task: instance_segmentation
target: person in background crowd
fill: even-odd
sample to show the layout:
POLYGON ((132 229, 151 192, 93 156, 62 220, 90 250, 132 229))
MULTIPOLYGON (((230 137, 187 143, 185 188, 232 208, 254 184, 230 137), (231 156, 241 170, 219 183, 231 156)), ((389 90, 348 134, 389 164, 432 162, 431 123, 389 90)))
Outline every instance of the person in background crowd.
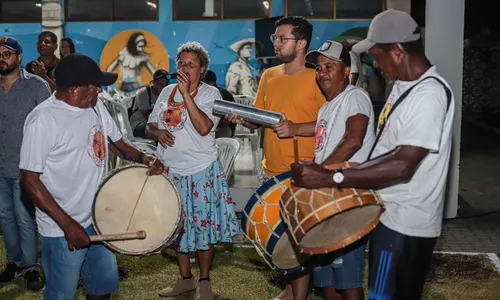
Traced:
POLYGON ((352 51, 352 45, 348 42, 346 41, 342 41, 342 45, 347 49, 350 55, 351 63, 351 70, 349 76, 349 84, 350 84, 354 86, 359 86, 357 82, 360 82, 361 72, 361 67, 359 58, 357 54, 352 51))
POLYGON ((148 119, 161 92, 169 83, 168 77, 169 73, 163 69, 159 69, 153 73, 153 79, 150 84, 137 90, 132 106, 130 114, 130 123, 135 137, 147 138, 146 133, 147 119, 148 119))
POLYGON ((71 38, 66 37, 61 39, 59 48, 60 52, 60 58, 62 58, 65 56, 76 52, 75 46, 71 38))
MULTIPOLYGON (((215 73, 209 69, 202 80, 204 82, 219 89, 223 100, 232 102, 236 102, 233 96, 227 89, 217 86, 217 78, 215 73)), ((232 123, 224 116, 223 116, 220 121, 216 130, 216 138, 223 137, 233 137, 235 133, 236 124, 232 123)))
POLYGON ((35 107, 50 96, 50 89, 47 82, 21 68, 23 49, 17 40, 11 37, 3 36, 0 40, 0 111, 3 116, 0 117, 0 144, 2 148, 0 152, 0 225, 6 247, 8 264, 5 269, 0 275, 0 284, 9 282, 20 276, 24 276, 27 290, 39 290, 43 288, 43 284, 40 278, 40 269, 38 261, 38 241, 36 225, 34 218, 34 205, 21 188, 19 174, 20 151, 23 137, 23 128, 26 117, 35 107))
POLYGON ((58 41, 57 36, 53 33, 49 31, 44 31, 39 34, 38 39, 37 46, 37 50, 40 56, 34 61, 30 62, 26 65, 26 70, 31 73, 37 75, 46 80, 50 87, 52 92, 55 91, 56 88, 54 76, 54 70, 60 60, 55 54, 58 47, 58 41))

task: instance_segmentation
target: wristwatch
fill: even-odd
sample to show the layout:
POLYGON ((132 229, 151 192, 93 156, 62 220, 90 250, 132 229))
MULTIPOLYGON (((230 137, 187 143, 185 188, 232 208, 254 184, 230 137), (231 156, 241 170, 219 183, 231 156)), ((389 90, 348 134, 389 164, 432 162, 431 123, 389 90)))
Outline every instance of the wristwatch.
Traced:
POLYGON ((333 177, 333 181, 337 184, 341 184, 344 180, 344 178, 343 169, 335 169, 334 172, 333 177))

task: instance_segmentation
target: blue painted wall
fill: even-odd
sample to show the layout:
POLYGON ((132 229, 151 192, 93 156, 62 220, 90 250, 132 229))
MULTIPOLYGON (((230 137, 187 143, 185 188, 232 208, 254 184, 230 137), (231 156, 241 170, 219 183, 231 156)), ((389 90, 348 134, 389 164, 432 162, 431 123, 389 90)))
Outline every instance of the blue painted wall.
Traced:
MULTIPOLYGON (((236 59, 236 53, 228 47, 234 42, 249 37, 254 37, 254 21, 250 20, 207 21, 172 21, 172 0, 159 0, 159 21, 151 22, 69 22, 65 24, 65 36, 71 37, 75 41, 77 52, 88 55, 99 63, 102 50, 110 38, 122 31, 130 29, 142 29, 150 32, 160 39, 167 50, 170 61, 170 72, 174 71, 175 65, 174 60, 177 47, 182 43, 189 40, 201 42, 208 51, 211 59, 210 68, 217 73, 219 86, 225 86, 225 75, 230 63, 236 59)), ((36 46, 37 35, 42 29, 41 24, 0 24, 0 32, 5 35, 11 35, 19 39, 25 50, 24 61, 25 63, 37 57, 36 46)), ((368 26, 370 21, 310 21, 314 25, 313 38, 311 45, 312 49, 320 47, 324 40, 334 38, 343 32, 351 28, 368 26)), ((280 16, 284 14, 284 0, 273 0, 272 5, 272 16, 280 16)), ((250 63, 255 69, 256 74, 259 67, 255 59, 251 59, 250 63)))
POLYGON ((18 23, 14 24, 0 24, 0 36, 6 36, 6 35, 15 37, 19 41, 23 47, 23 65, 32 60, 36 59, 38 55, 36 48, 36 46, 38 35, 42 30, 41 24, 37 23, 18 23))

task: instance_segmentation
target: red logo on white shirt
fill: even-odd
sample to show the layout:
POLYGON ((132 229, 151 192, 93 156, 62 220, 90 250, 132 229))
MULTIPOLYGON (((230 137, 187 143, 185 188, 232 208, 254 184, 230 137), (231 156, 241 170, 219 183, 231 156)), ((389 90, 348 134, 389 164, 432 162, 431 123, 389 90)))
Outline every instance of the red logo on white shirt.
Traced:
POLYGON ((323 150, 323 149, 325 142, 326 131, 327 121, 323 119, 319 121, 317 127, 316 126, 315 143, 315 151, 319 151, 323 150))
POLYGON ((88 141, 88 153, 90 157, 98 167, 103 167, 106 159, 106 149, 105 138, 104 138, 102 126, 94 125, 91 130, 89 134, 88 141))

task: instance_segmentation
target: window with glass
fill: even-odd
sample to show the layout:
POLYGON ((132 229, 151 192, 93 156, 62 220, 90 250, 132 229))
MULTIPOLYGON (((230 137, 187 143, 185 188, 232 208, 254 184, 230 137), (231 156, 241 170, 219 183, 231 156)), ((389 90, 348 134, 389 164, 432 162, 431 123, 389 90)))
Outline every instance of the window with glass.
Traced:
POLYGON ((158 21, 158 4, 159 0, 74 0, 65 0, 66 21, 158 21))
POLYGON ((40 23, 42 14, 42 0, 35 1, 17 0, 0 0, 0 23, 40 23))
POLYGON ((257 19, 270 17, 271 12, 271 0, 266 1, 258 0, 188 0, 173 0, 173 20, 180 20, 221 19, 257 19))
POLYGON ((370 19, 385 9, 385 0, 285 0, 285 14, 289 16, 294 15, 299 15, 311 19, 370 19))

